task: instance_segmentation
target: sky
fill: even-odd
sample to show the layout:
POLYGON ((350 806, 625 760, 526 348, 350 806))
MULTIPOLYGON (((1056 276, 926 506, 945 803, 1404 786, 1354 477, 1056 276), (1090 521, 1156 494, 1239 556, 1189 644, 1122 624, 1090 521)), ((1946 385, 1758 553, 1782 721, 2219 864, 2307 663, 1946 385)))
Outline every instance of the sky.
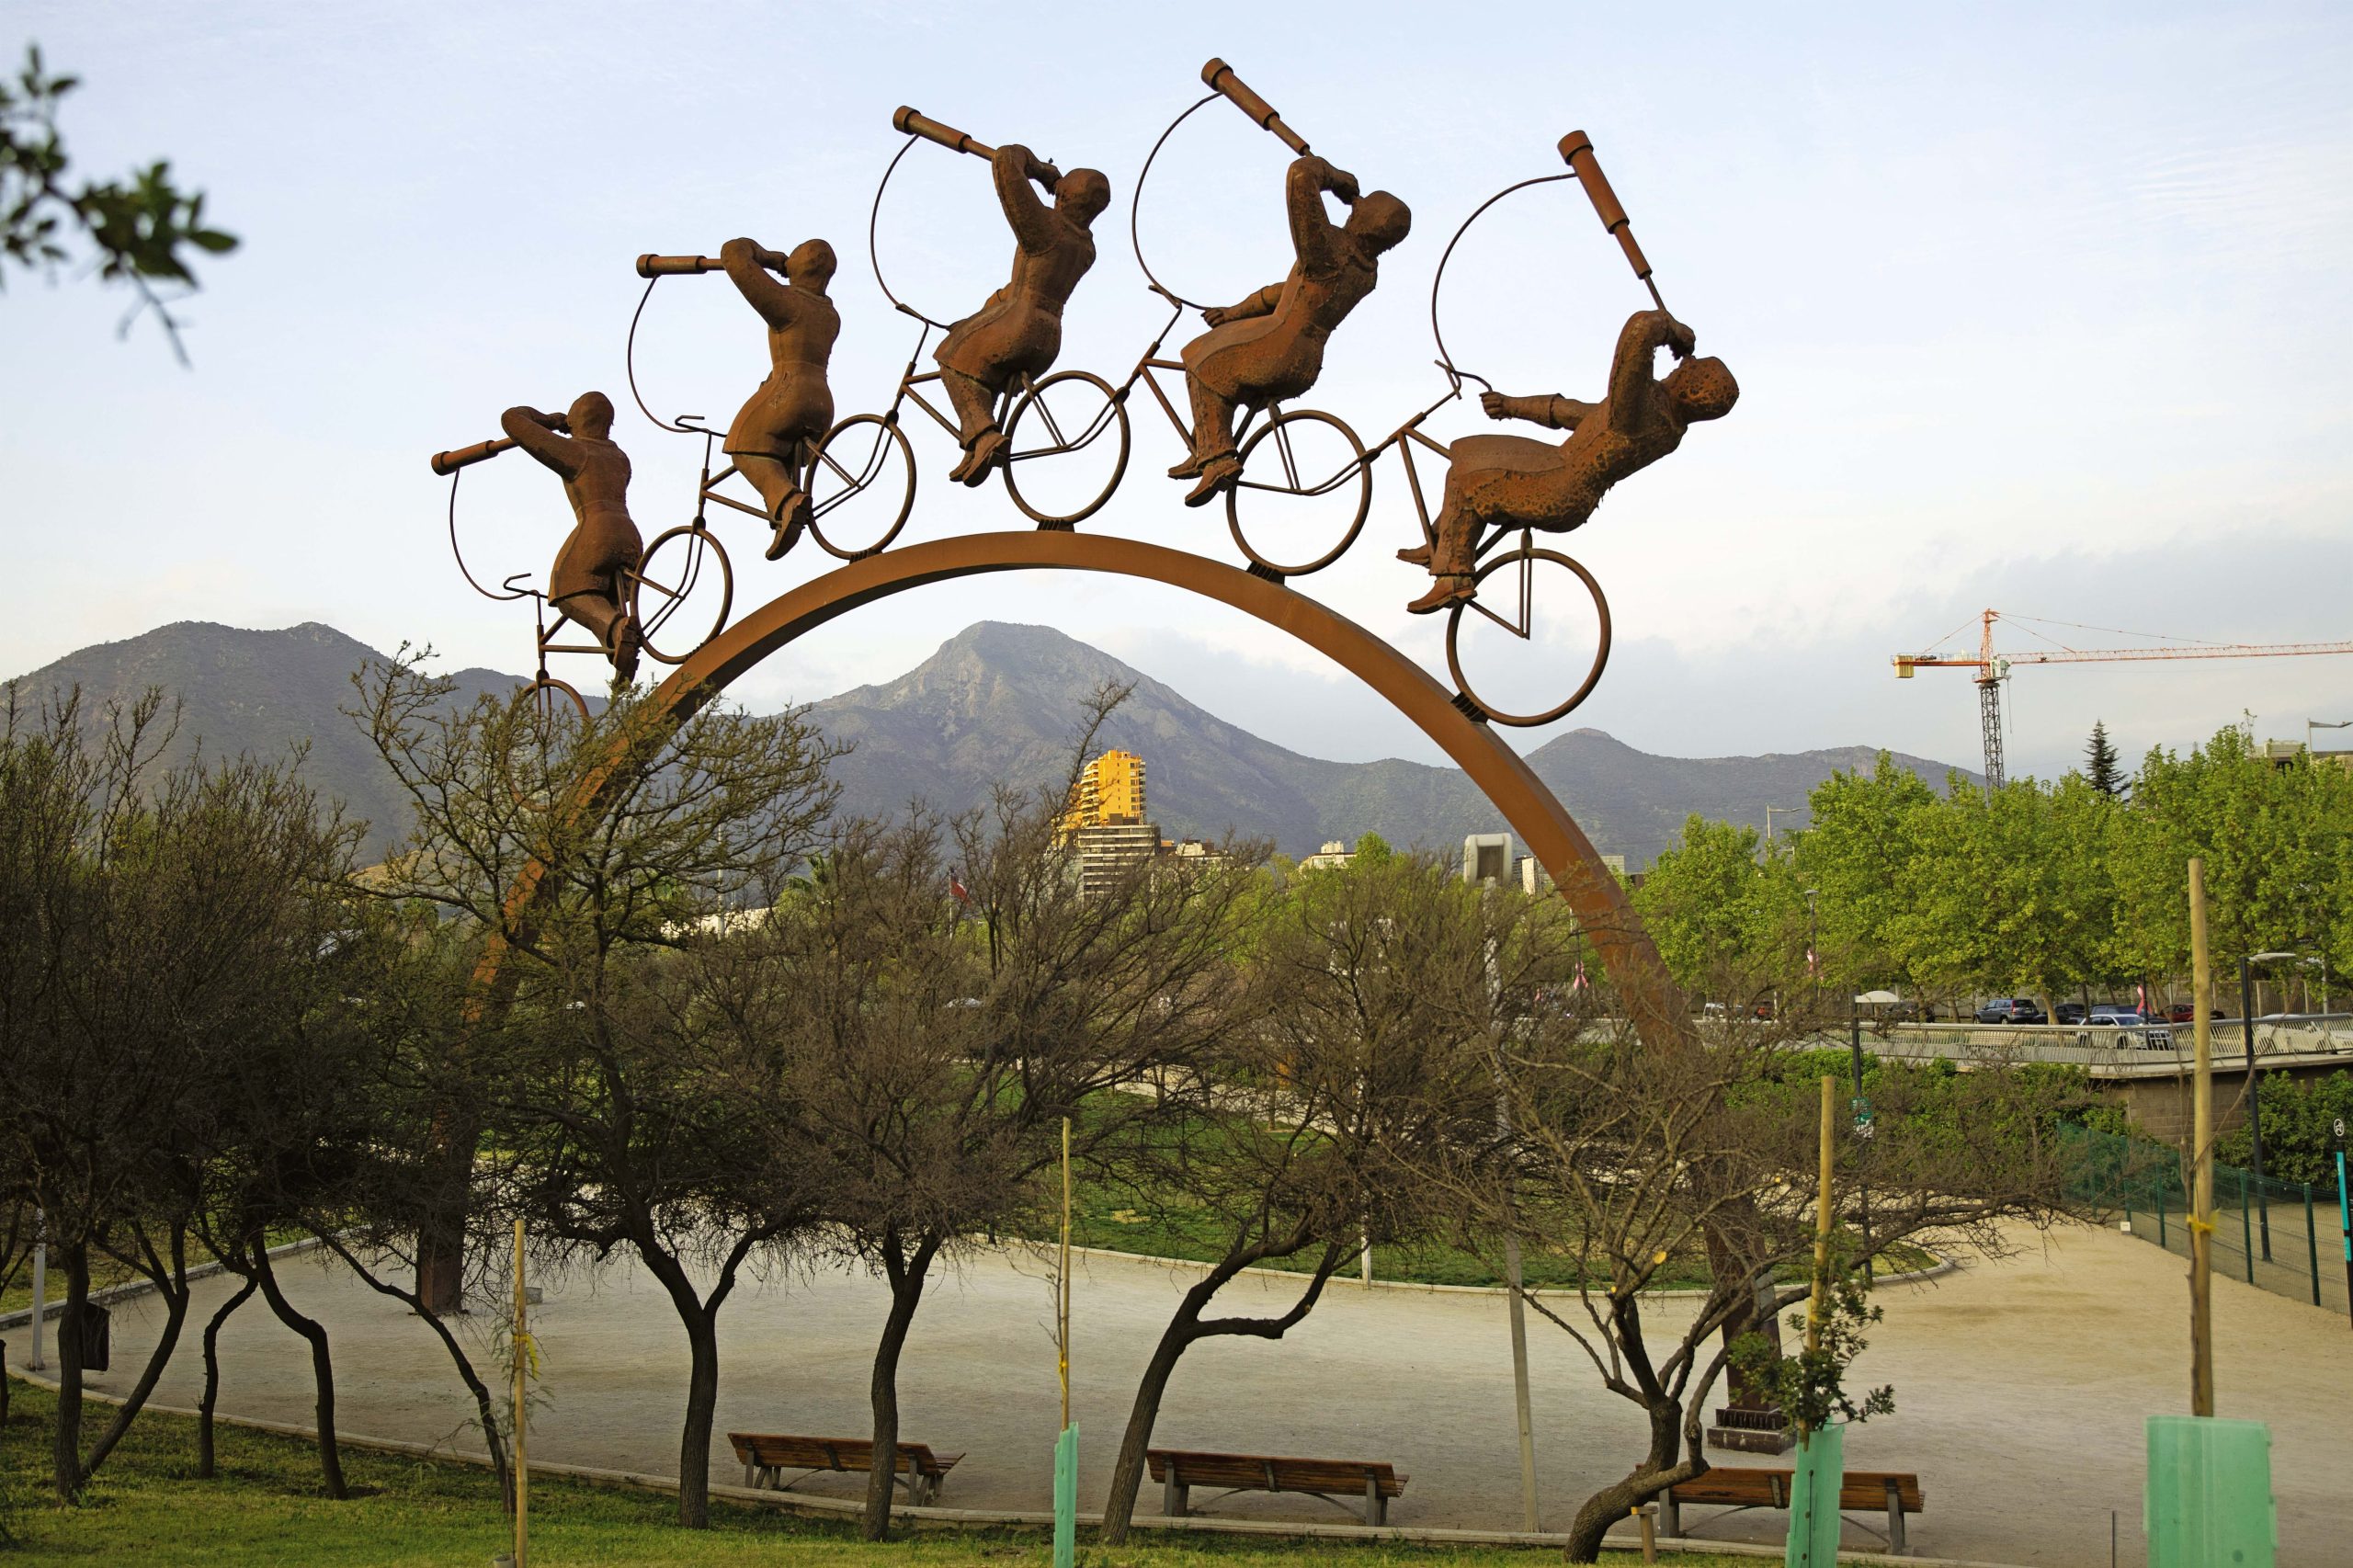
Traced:
MULTIPOLYGON (((1689 756, 1868 744, 1973 766, 1978 713, 1964 670, 1896 682, 1889 662, 1997 609, 2043 621, 2003 631, 2006 647, 2133 645, 2127 632, 2262 643, 2353 637, 2353 11, 2340 6, 1622 6, 836 5, 19 4, 1 37, 85 78, 63 119, 79 169, 109 174, 162 154, 243 242, 182 305, 191 367, 95 280, 6 273, 0 318, 0 518, 16 564, 0 674, 180 619, 264 628, 322 619, 381 648, 428 643, 450 665, 529 671, 529 617, 472 593, 449 553, 449 491, 427 455, 495 434, 499 410, 606 390, 636 472, 631 506, 648 536, 691 515, 700 441, 655 429, 631 403, 625 351, 640 253, 831 239, 845 326, 831 374, 840 413, 884 405, 915 338, 878 290, 865 238, 898 104, 1111 178, 1097 266, 1072 301, 1061 364, 1120 377, 1166 320, 1129 249, 1130 198, 1143 157, 1222 55, 1333 162, 1409 202, 1415 221, 1304 399, 1374 439, 1447 394, 1430 335, 1430 276, 1456 225, 1503 186, 1556 171, 1562 133, 1588 132, 1676 312, 1741 381, 1739 407, 1620 486, 1566 548, 1604 585, 1617 633, 1607 677, 1571 718, 1650 751, 1689 756)), ((977 619, 1048 623, 1124 658, 1229 721, 1311 756, 1439 759, 1420 733, 1281 632, 1168 589, 1073 574, 1019 574, 925 588, 835 621, 736 684, 763 709, 894 677, 977 619)), ((1440 318, 1456 361, 1509 392, 1598 396, 1619 324, 1647 301, 1572 182, 1514 195, 1468 231, 1448 268, 1440 318)), ((2099 718, 2130 757, 2250 718, 2257 735, 2302 739, 2305 719, 2353 719, 2353 657, 2080 665, 2019 671, 2007 699, 2011 772, 2063 770, 2099 718)), ((1190 298, 1225 302, 1283 275, 1282 148, 1222 103, 1172 135, 1134 218, 1154 271, 1190 298)), ((1010 245, 980 163, 920 145, 873 220, 891 287, 936 317, 962 315, 1004 278, 1010 245)), ((666 279, 646 304, 634 369, 653 409, 726 419, 767 369, 758 322, 720 278, 666 279)), ((1403 612, 1427 580, 1391 554, 1419 534, 1394 456, 1381 459, 1365 536, 1339 565, 1295 584, 1445 674, 1438 624, 1403 612)), ((551 475, 517 456, 468 471, 457 523, 477 576, 543 571, 571 521, 551 475)), ((1129 478, 1092 527, 1240 561, 1219 514, 1177 506, 1176 439, 1140 393, 1129 478)), ((953 444, 917 421, 917 508, 904 540, 1023 524, 1003 494, 947 485, 953 444)), ((813 551, 762 561, 763 527, 727 521, 740 610, 820 571, 813 551)), ((1573 623, 1533 671, 1497 671, 1499 689, 1532 694, 1580 662, 1573 623)), ((1427 425, 1439 439, 1497 427, 1458 401, 1427 425)))

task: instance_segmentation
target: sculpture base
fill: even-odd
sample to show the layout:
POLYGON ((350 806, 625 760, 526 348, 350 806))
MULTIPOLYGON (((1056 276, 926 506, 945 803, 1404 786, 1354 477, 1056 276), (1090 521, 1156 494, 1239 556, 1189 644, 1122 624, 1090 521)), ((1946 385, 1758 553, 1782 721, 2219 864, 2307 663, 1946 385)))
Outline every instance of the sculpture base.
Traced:
POLYGON ((1731 1406, 1716 1410, 1716 1424, 1708 1429, 1707 1441, 1711 1448, 1733 1451, 1779 1455, 1796 1447, 1796 1435, 1779 1408, 1752 1408, 1731 1406))

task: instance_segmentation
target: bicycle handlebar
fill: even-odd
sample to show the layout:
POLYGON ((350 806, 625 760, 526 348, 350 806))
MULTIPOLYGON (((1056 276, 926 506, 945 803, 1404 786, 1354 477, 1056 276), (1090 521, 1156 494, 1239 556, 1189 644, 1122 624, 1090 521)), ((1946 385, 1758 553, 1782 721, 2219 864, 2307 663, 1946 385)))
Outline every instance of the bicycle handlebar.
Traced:
POLYGON ((640 255, 636 261, 637 276, 649 278, 664 276, 698 275, 720 270, 722 265, 717 258, 701 256, 667 256, 650 254, 640 255))
POLYGON ((1589 138, 1582 131, 1569 132, 1558 144, 1562 157, 1578 177, 1606 230, 1616 237, 1638 278, 1650 284, 1653 270, 1632 233, 1629 217, 1614 193, 1599 165, 1589 138))
POLYGON ((1309 155, 1309 144, 1281 119, 1277 111, 1238 77, 1230 65, 1215 56, 1204 64, 1200 75, 1205 85, 1232 102, 1260 127, 1277 136, 1299 156, 1309 155))

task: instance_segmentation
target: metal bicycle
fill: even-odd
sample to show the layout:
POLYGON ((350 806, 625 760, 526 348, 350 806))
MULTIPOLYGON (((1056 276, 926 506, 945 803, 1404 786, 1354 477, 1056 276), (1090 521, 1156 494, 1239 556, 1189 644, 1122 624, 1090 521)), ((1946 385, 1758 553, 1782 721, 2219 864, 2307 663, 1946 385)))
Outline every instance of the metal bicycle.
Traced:
MULTIPOLYGON (((699 514, 691 522, 663 530, 641 553, 637 564, 624 572, 623 610, 636 627, 642 651, 659 663, 676 666, 724 629, 732 610, 733 575, 726 551, 699 514), (699 629, 703 614, 712 617, 708 629, 699 629)), ((457 530, 457 496, 461 470, 515 447, 512 437, 502 437, 433 455, 433 472, 450 477, 448 528, 450 549, 462 575, 475 591, 498 603, 530 598, 535 606, 535 646, 539 667, 531 689, 551 691, 568 699, 585 717, 587 705, 574 687, 547 673, 549 654, 591 654, 610 659, 611 650, 597 641, 560 642, 565 628, 577 625, 521 572, 507 575, 496 589, 485 587, 465 561, 457 530)))

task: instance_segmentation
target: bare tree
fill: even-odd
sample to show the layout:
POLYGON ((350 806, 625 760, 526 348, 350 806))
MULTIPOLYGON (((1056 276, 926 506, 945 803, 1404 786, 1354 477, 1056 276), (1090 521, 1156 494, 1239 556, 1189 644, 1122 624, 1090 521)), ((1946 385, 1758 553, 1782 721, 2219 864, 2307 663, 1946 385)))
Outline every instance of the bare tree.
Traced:
POLYGON ((1045 1216, 1045 1177, 1060 1159, 1062 1121, 1071 1118, 1075 1158, 1130 1137, 1136 1124, 1176 1113, 1168 1085, 1185 1081, 1242 1021, 1241 980, 1231 960, 1260 849, 1241 846, 1180 873, 1147 859, 1085 896, 1056 821, 1101 718, 1123 693, 1099 694, 1061 788, 1036 793, 1001 788, 991 809, 945 825, 918 808, 894 825, 856 824, 846 830, 779 938, 793 944, 804 1025, 793 1035, 808 1146, 831 1166, 832 1214, 852 1251, 885 1280, 892 1297, 871 1371, 874 1451, 864 1523, 870 1540, 887 1535, 899 1429, 897 1369, 931 1269, 974 1236, 1045 1216))
MULTIPOLYGON (((1604 1531, 1645 1499, 1707 1471, 1702 1411, 1728 1357, 1711 1338, 1755 1312, 1761 1290, 1772 1312, 1806 1298, 1802 1266, 1812 1254, 1818 1129, 1816 1076, 1836 1060, 1802 1051, 1783 1026, 1743 1021, 1670 1042, 1643 1041, 1613 1016, 1605 995, 1574 1015, 1515 1035, 1502 1076, 1515 1133, 1515 1161, 1507 1178, 1457 1169, 1440 1176, 1466 1203, 1466 1214, 1492 1237, 1513 1228, 1530 1244, 1563 1254, 1577 1270, 1575 1289, 1529 1297, 1536 1310, 1581 1346, 1606 1388, 1643 1410, 1651 1434, 1631 1471, 1586 1499, 1570 1528, 1569 1560, 1595 1561, 1604 1531), (1667 1268, 1711 1272, 1711 1292, 1682 1325, 1660 1331, 1646 1322, 1644 1294, 1667 1268)), ((1841 1219, 1840 1256, 1854 1267, 1926 1233, 1991 1254, 2003 1251, 2006 1222, 2046 1223, 2059 1214, 2072 1156, 2057 1125, 2081 1092, 2062 1077, 1989 1061, 1966 1073, 1880 1062, 1870 1078, 1874 1135, 1841 1137, 1834 1205, 1841 1219)))
POLYGON ((483 1133, 496 1128, 499 1201, 530 1219, 551 1247, 631 1252, 668 1293, 688 1336, 691 1363, 680 1452, 680 1522, 707 1525, 710 1435, 718 1380, 716 1318, 748 1260, 808 1225, 801 1167, 764 1162, 764 1112, 747 1101, 719 983, 734 971, 706 960, 745 911, 772 903, 813 847, 836 797, 825 769, 835 753, 797 713, 758 717, 711 708, 683 720, 652 699, 620 693, 594 721, 543 710, 527 696, 453 709, 448 682, 426 677, 407 655, 359 675, 359 718, 416 811, 416 830, 380 879, 384 895, 445 909, 479 938, 483 956, 449 1054, 448 1096, 434 1108, 419 1207, 418 1296, 440 1312, 453 1306, 483 1133))
MULTIPOLYGON (((1185 1292, 1142 1373, 1114 1467, 1102 1528, 1107 1543, 1126 1540, 1164 1392, 1186 1350, 1201 1340, 1224 1335, 1279 1339, 1313 1311, 1332 1274, 1363 1246, 1432 1239, 1446 1228, 1448 1209, 1435 1202, 1421 1169, 1434 1158, 1468 1170, 1496 1143, 1492 957, 1508 948, 1514 966, 1541 967, 1545 942, 1509 939, 1528 914, 1523 903, 1483 901, 1427 858, 1398 857, 1359 868, 1303 875, 1260 914, 1252 936, 1252 1026, 1234 1030, 1203 1066, 1181 1119, 1150 1129, 1122 1174, 1159 1199, 1181 1202, 1212 1219, 1226 1245, 1206 1275, 1185 1292), (1306 1254, 1309 1275, 1290 1309, 1270 1316, 1207 1316, 1219 1291, 1249 1267, 1306 1254)), ((1553 967, 1565 972, 1564 946, 1552 944, 1553 967)))
POLYGON ((188 1248, 204 1203, 204 1176, 229 1146, 240 1114, 238 1062, 255 1040, 283 1038, 314 1000, 330 920, 326 894, 346 877, 356 834, 299 781, 299 761, 154 765, 168 731, 158 693, 85 724, 71 696, 30 710, 11 703, 0 747, 0 896, 9 903, 0 944, 0 1043, 11 1092, 5 1134, 22 1196, 43 1208, 67 1278, 54 1467, 59 1494, 74 1497, 136 1417, 176 1344, 188 1307, 188 1248), (151 1281, 166 1309, 158 1342, 122 1406, 86 1454, 80 1446, 85 1332, 94 1254, 111 1256, 151 1281))

